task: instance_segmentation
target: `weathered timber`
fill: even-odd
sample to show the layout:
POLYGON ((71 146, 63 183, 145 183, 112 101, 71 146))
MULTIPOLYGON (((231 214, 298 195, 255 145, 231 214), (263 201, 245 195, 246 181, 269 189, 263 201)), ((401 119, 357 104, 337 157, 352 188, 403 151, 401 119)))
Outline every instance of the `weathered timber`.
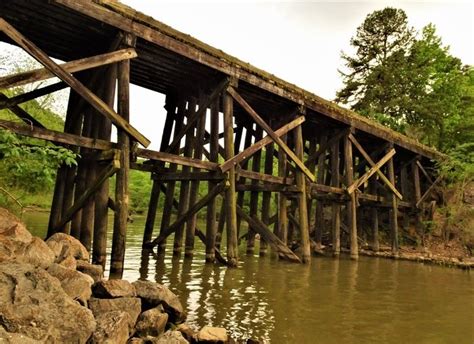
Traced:
POLYGON ((320 155, 326 152, 331 146, 337 142, 339 142, 342 137, 346 135, 350 132, 350 128, 346 128, 348 129, 343 129, 338 132, 323 144, 320 144, 317 151, 314 152, 309 155, 306 161, 306 165, 308 166, 308 165, 313 163, 318 160, 320 155))
MULTIPOLYGON (((236 173, 237 183, 244 184, 246 179, 243 175, 239 174, 243 169, 244 173, 250 172, 246 170, 248 169, 249 159, 245 159, 241 162, 241 166, 237 165, 235 169, 236 173)), ((245 134, 244 146, 244 150, 252 145, 253 131, 250 127, 246 127, 245 134)), ((245 193, 243 191, 239 191, 237 195, 237 206, 243 207, 245 197, 245 193)), ((240 236, 241 220, 240 216, 237 216, 237 235, 240 236)))
MULTIPOLYGON (((347 221, 347 225, 349 229, 350 237, 350 253, 351 259, 358 259, 357 225, 356 210, 357 205, 355 193, 350 194, 350 200, 346 204, 347 221)), ((344 151, 345 173, 345 177, 346 185, 352 185, 353 181, 353 167, 352 144, 350 138, 350 134, 344 137, 344 151)))
MULTIPOLYGON (((52 73, 66 83, 80 95, 99 112, 111 120, 117 126, 135 139, 146 148, 151 142, 126 121, 119 115, 86 87, 80 81, 65 70, 51 59, 46 54, 3 19, 0 17, 0 30, 2 31, 17 44, 44 66, 52 73)), ((129 63, 129 59, 125 61, 129 63)))
MULTIPOLYGON (((412 163, 412 174, 414 189, 414 197, 413 201, 416 208, 416 204, 420 201, 421 197, 421 188, 420 181, 419 168, 418 163, 417 165, 418 160, 414 160, 412 163)), ((422 215, 420 211, 416 211, 416 230, 421 237, 423 237, 422 220, 423 220, 422 215)))
MULTIPOLYGON (((400 172, 400 186, 402 194, 405 200, 406 201, 411 199, 410 195, 409 186, 408 173, 408 169, 406 165, 401 167, 400 172)), ((403 211, 403 218, 402 227, 405 233, 407 233, 410 229, 410 218, 407 211, 403 211)))
POLYGON ((433 184, 434 182, 433 180, 430 176, 426 170, 422 165, 419 160, 416 160, 416 163, 419 168, 430 184, 433 184))
POLYGON ((442 176, 438 176, 436 179, 430 186, 416 203, 416 207, 420 209, 420 205, 428 198, 435 188, 441 181, 442 180, 442 176))
MULTIPOLYGON (((251 190, 250 195, 250 203, 249 207, 250 217, 257 217, 258 210, 259 196, 259 192, 251 190)), ((247 254, 254 254, 255 238, 255 232, 250 225, 247 236, 247 248, 246 250, 247 254)), ((253 155, 252 160, 252 172, 260 174, 261 156, 261 151, 259 150, 253 155)), ((261 128, 257 127, 255 130, 255 141, 262 139, 263 131, 261 128)), ((254 186, 258 185, 258 180, 252 178, 251 184, 254 186)))
MULTIPOLYGON (((331 206, 331 221, 332 247, 333 255, 338 256, 340 253, 340 234, 341 218, 340 220, 341 206, 334 202, 331 206)), ((335 188, 340 188, 340 154, 339 150, 340 146, 340 138, 332 144, 331 149, 330 159, 331 169, 331 186, 335 188)))
MULTIPOLYGON (((234 166, 240 163, 244 160, 247 159, 260 150, 264 147, 272 142, 272 137, 269 135, 265 136, 265 137, 246 149, 220 165, 219 168, 222 172, 226 172, 231 166, 234 166)), ((275 135, 279 137, 284 135, 299 125, 303 123, 305 119, 304 116, 301 116, 287 124, 275 131, 275 135)))
MULTIPOLYGON (((398 235, 398 212, 397 199, 394 193, 390 196, 391 206, 389 211, 390 225, 391 246, 393 254, 397 255, 399 250, 398 235)), ((389 159, 387 167, 388 173, 388 178, 392 185, 395 185, 395 181, 394 162, 393 156, 389 159)), ((389 149, 387 155, 394 150, 389 148, 389 149)))
POLYGON ((59 82, 54 84, 39 88, 32 91, 9 98, 3 94, 0 93, 0 110, 7 108, 12 108, 19 104, 24 103, 29 101, 49 94, 58 91, 67 87, 67 85, 63 82, 59 82))
POLYGON ((277 144, 282 148, 289 157, 296 165, 311 181, 315 182, 315 177, 307 168, 301 160, 291 150, 270 127, 240 95, 234 88, 230 87, 226 89, 227 91, 253 119, 273 140, 277 144))
POLYGON ((162 152, 155 151, 147 149, 137 148, 136 151, 137 156, 143 158, 160 161, 181 165, 189 167, 193 167, 207 170, 212 171, 217 171, 219 166, 216 162, 204 161, 199 159, 195 159, 191 157, 183 156, 162 152))
POLYGON ((301 263, 300 258, 292 251, 274 234, 270 230, 267 226, 256 217, 252 217, 248 215, 239 207, 237 207, 237 211, 240 217, 241 217, 248 223, 250 227, 254 228, 255 231, 260 234, 260 235, 275 251, 279 253, 280 258, 295 262, 301 263))
MULTIPOLYGON (((277 235, 282 242, 286 245, 288 242, 288 223, 287 198, 284 193, 278 193, 278 216, 277 231, 277 235)), ((280 178, 286 178, 288 173, 286 156, 283 150, 280 147, 278 150, 278 173, 280 178)), ((282 141, 286 143, 287 135, 282 135, 282 141)))
MULTIPOLYGON (((126 59, 131 59, 137 57, 137 54, 135 50, 130 48, 107 53, 68 62, 59 65, 67 72, 72 73, 77 72, 119 62, 126 59)), ((51 78, 55 76, 51 71, 45 68, 42 68, 7 76, 0 77, 0 89, 22 86, 29 83, 36 82, 51 78)))
POLYGON ((301 192, 296 185, 292 185, 270 184, 248 184, 236 183, 236 190, 239 191, 262 192, 280 192, 285 193, 289 196, 288 194, 297 193, 301 192))
POLYGON ((197 180, 202 181, 220 181, 225 178, 225 175, 218 172, 186 172, 188 173, 180 172, 170 172, 165 169, 164 168, 164 172, 160 172, 152 175, 152 179, 156 181, 164 182, 171 181, 177 181, 188 180, 193 181, 197 180))
MULTIPOLYGON (((324 206, 323 202, 317 202, 316 206, 315 217, 315 234, 314 238, 316 245, 316 250, 320 250, 322 246, 322 238, 323 232, 325 228, 324 215, 324 206)), ((320 139, 319 146, 322 147, 326 147, 318 157, 317 172, 317 183, 324 186, 326 152, 328 147, 327 142, 327 134, 323 134, 320 139)))
MULTIPOLYGON (((27 112, 20 107, 16 105, 12 105, 8 107, 11 112, 12 112, 19 118, 28 125, 43 128, 45 128, 42 124, 27 112)), ((7 96, 0 92, 0 101, 8 102, 9 101, 14 98, 8 98, 7 96)))

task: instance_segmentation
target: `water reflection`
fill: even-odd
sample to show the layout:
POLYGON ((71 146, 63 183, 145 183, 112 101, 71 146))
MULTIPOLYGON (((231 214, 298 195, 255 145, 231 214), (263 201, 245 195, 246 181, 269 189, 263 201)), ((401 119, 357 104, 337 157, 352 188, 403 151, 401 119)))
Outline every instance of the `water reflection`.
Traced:
MULTIPOLYGON (((314 258, 311 265, 301 265, 282 262, 268 255, 263 258, 245 255, 245 247, 241 253, 241 268, 229 270, 221 265, 205 265, 204 247, 198 241, 193 259, 176 258, 172 254, 172 239, 164 255, 158 255, 151 251, 141 251, 141 243, 144 219, 136 218, 129 228, 125 261, 124 278, 133 281, 139 279, 156 281, 165 284, 178 294, 189 313, 188 322, 196 328, 206 325, 225 326, 235 338, 258 338, 277 343, 425 343, 472 343, 474 318, 474 284, 471 274, 460 270, 421 265, 414 263, 362 257, 357 263, 343 256, 339 259, 325 258, 314 258)), ((36 235, 41 236, 46 231, 47 214, 31 214, 25 218, 29 227, 34 229, 36 235)))

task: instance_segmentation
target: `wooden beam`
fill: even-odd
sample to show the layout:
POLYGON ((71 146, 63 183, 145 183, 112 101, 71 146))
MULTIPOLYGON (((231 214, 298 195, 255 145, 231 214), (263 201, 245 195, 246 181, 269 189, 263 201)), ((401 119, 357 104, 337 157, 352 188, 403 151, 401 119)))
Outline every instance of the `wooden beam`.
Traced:
POLYGON ((315 181, 315 177, 298 157, 291 150, 270 127, 253 109, 240 95, 233 87, 228 87, 227 91, 241 106, 252 118, 259 126, 263 128, 268 135, 273 139, 273 141, 279 145, 302 172, 313 182, 315 181))
POLYGON ((138 157, 159 161, 168 162, 172 164, 176 164, 186 166, 199 168, 211 171, 217 171, 219 165, 216 163, 207 161, 203 161, 199 159, 190 158, 168 153, 139 148, 137 148, 136 153, 138 157))
POLYGON ((441 178, 443 177, 439 176, 437 178, 426 191, 416 203, 416 207, 419 208, 420 208, 420 206, 428 197, 434 189, 438 183, 443 179, 441 178))
POLYGON ((421 164, 419 160, 416 160, 416 163, 417 165, 420 169, 424 175, 427 179, 430 184, 433 184, 434 182, 433 180, 422 165, 421 164))
POLYGON ((9 98, 5 95, 0 92, 0 110, 2 109, 15 107, 16 105, 27 102, 36 98, 58 91, 67 87, 66 83, 60 82, 40 88, 39 88, 32 91, 9 98))
MULTIPOLYGON (((106 65, 137 57, 137 52, 133 48, 129 48, 116 51, 80 59, 60 64, 60 67, 69 73, 73 73, 106 65)), ((7 76, 0 77, 0 89, 4 89, 21 86, 30 83, 45 80, 55 76, 51 71, 45 68, 37 69, 7 76)))
MULTIPOLYGON (((13 105, 8 109, 12 112, 20 119, 24 122, 30 126, 38 127, 41 128, 45 128, 42 124, 27 112, 20 107, 16 105, 13 105)), ((11 99, 7 97, 7 96, 0 92, 0 100, 3 101, 7 102, 11 99)))
POLYGON ((309 155, 305 163, 307 166, 318 160, 319 156, 323 153, 329 148, 333 146, 336 142, 339 142, 342 137, 346 135, 350 132, 350 128, 346 129, 344 129, 338 132, 335 136, 331 137, 328 141, 323 144, 320 145, 317 151, 314 152, 309 155))
POLYGON ((263 192, 274 192, 295 193, 300 193, 301 191, 294 185, 269 184, 245 184, 240 183, 236 184, 236 190, 239 191, 263 192))
POLYGON ((41 128, 40 127, 26 126, 23 124, 13 122, 0 119, 0 127, 11 131, 20 135, 41 139, 57 143, 67 144, 75 146, 88 148, 92 149, 107 150, 114 148, 117 148, 116 144, 108 141, 90 138, 67 133, 60 132, 41 128))
POLYGON ((180 172, 161 172, 152 175, 152 179, 156 181, 174 181, 191 180, 210 181, 208 180, 219 181, 225 179, 225 175, 218 172, 186 172, 188 173, 180 172))
POLYGON ((102 100, 93 93, 76 78, 71 74, 65 70, 51 59, 41 50, 2 18, 0 18, 0 30, 4 32, 11 39, 39 62, 44 65, 47 69, 66 83, 100 113, 112 121, 112 122, 145 147, 149 145, 150 141, 139 132, 118 114, 102 100))
POLYGON ((260 234, 263 239, 277 252, 278 252, 280 257, 289 261, 301 263, 300 258, 292 251, 274 234, 270 230, 267 226, 256 217, 251 217, 244 212, 241 208, 237 206, 237 211, 238 215, 246 221, 256 232, 260 234))
POLYGON ((359 178, 351 185, 347 188, 347 192, 349 195, 351 194, 363 184, 374 174, 386 163, 396 154, 394 147, 388 151, 388 153, 374 165, 363 175, 359 178))
POLYGON ((67 223, 71 220, 72 216, 79 210, 80 210, 87 200, 97 191, 104 181, 116 173, 120 166, 119 162, 115 161, 105 169, 103 169, 101 173, 96 177, 96 179, 84 192, 75 202, 64 214, 61 219, 57 224, 55 230, 57 231, 67 223))
POLYGON ((219 183, 204 197, 193 205, 180 217, 171 225, 161 232, 157 238, 150 242, 144 243, 144 247, 150 249, 158 245, 170 235, 174 232, 196 213, 210 202, 216 196, 224 191, 225 187, 223 183, 219 183))
MULTIPOLYGON (((375 166, 374 162, 371 158, 352 134, 349 134, 349 139, 359 151, 362 155, 369 163, 371 167, 375 166)), ((380 178, 389 189, 402 201, 403 197, 400 193, 395 187, 388 179, 380 170, 376 170, 376 172, 380 178)))
MULTIPOLYGON (((222 172, 226 172, 230 168, 238 164, 244 160, 250 157, 258 151, 273 141, 271 135, 264 136, 265 137, 246 149, 220 165, 219 168, 222 172)), ((301 116, 296 119, 276 130, 274 134, 280 137, 284 135, 293 129, 302 124, 305 120, 305 116, 301 116)))
POLYGON ((246 170, 237 167, 236 171, 237 177, 242 177, 254 180, 258 180, 263 182, 270 183, 285 185, 293 185, 294 183, 294 178, 287 178, 275 176, 258 172, 246 170))

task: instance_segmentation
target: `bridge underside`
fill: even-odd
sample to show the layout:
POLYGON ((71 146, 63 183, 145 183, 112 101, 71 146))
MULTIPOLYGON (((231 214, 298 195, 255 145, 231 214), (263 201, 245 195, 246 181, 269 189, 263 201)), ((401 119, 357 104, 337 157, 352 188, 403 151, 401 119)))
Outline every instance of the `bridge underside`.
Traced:
MULTIPOLYGON (((174 254, 193 255, 195 236, 206 245, 206 261, 218 260, 230 266, 237 265, 239 243, 244 239, 249 253, 254 253, 256 234, 260 236, 259 254, 266 254, 268 246, 282 258, 299 262, 308 262, 312 253, 327 247, 336 255, 346 248, 357 259, 359 245, 367 243, 373 251, 379 249, 379 231, 388 237, 394 254, 399 251, 399 238, 422 237, 422 220, 430 212, 437 197, 434 191, 438 182, 432 161, 443 157, 435 151, 245 63, 114 1, 27 0, 0 4, 0 40, 20 46, 41 63, 44 69, 0 78, 0 90, 56 76, 61 82, 12 98, 0 94, 0 109, 8 108, 26 123, 0 121, 1 126, 18 134, 47 140, 67 147, 80 154, 78 167, 61 167, 58 171, 48 233, 67 232, 80 239, 93 253, 93 263, 105 264, 107 216, 110 207, 114 212, 114 229, 110 271, 120 277, 123 268, 129 201, 129 170, 136 169, 149 172, 153 181, 144 235, 144 248, 164 251, 167 238, 174 236, 174 254), (166 95, 164 128, 159 152, 147 149, 150 141, 130 125, 130 83, 166 95), (50 131, 19 107, 21 103, 67 87, 71 89, 64 132, 50 131), (115 194, 109 196, 109 178, 115 174, 115 194), (197 226, 198 212, 205 216, 205 229, 197 226), (111 142, 111 126, 118 128, 117 142, 111 142), (59 65, 49 58, 69 61, 59 65), (221 245, 223 233, 227 243, 221 245)), ((161 104, 150 98, 150 113, 161 104)))

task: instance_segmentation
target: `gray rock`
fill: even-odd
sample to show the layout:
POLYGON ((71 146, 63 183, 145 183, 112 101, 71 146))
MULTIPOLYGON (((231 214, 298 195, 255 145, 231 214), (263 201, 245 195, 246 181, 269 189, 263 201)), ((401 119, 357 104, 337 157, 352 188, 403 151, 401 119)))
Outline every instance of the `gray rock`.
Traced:
POLYGON ((126 344, 130 335, 130 330, 133 326, 131 317, 128 313, 120 311, 113 311, 101 314, 96 318, 97 326, 90 342, 94 344, 126 344))
POLYGON ((56 233, 46 240, 46 243, 51 249, 55 254, 56 257, 59 257, 63 251, 63 247, 65 246, 69 247, 71 253, 75 259, 80 260, 89 261, 89 253, 86 248, 82 245, 80 241, 73 237, 64 233, 56 233))
POLYGON ((127 313, 130 315, 132 322, 132 326, 134 326, 141 312, 141 301, 139 298, 131 297, 122 297, 124 298, 108 299, 103 299, 91 298, 88 303, 89 307, 92 311, 95 317, 98 317, 99 315, 113 311, 122 311, 127 313))
POLYGON ((11 261, 6 263, 0 263, 0 327, 11 333, 22 334, 32 339, 50 343, 86 343, 94 331, 96 324, 92 312, 71 299, 63 290, 59 281, 44 270, 29 264, 23 264, 11 261))
POLYGON ((92 288, 93 293, 94 297, 101 298, 106 298, 129 297, 136 297, 136 292, 134 286, 129 282, 125 280, 113 279, 112 280, 100 281, 94 284, 92 288))
POLYGON ((197 342, 200 343, 227 343, 229 337, 228 337, 226 329, 217 327, 204 326, 198 333, 196 337, 197 342))
POLYGON ((141 337, 154 336, 158 336, 164 332, 168 319, 168 314, 164 312, 163 306, 159 306, 144 312, 139 316, 138 321, 135 327, 136 333, 141 337))
POLYGON ((134 286, 138 297, 142 298, 143 310, 150 309, 162 304, 165 310, 170 315, 170 321, 174 323, 179 323, 184 322, 186 315, 182 305, 178 297, 165 286, 148 281, 137 281, 132 283, 134 286))
POLYGON ((189 344, 189 343, 183 336, 180 331, 167 331, 156 340, 155 340, 151 343, 156 344, 189 344))
POLYGON ((101 280, 103 276, 103 268, 101 265, 91 264, 87 262, 78 259, 77 264, 77 270, 81 272, 90 276, 95 281, 93 282, 97 282, 101 280))
POLYGON ((58 264, 54 263, 47 269, 48 273, 59 280, 64 291, 73 299, 79 302, 86 307, 87 302, 90 298, 92 294, 91 288, 93 281, 91 277, 78 271, 72 270, 58 264))

